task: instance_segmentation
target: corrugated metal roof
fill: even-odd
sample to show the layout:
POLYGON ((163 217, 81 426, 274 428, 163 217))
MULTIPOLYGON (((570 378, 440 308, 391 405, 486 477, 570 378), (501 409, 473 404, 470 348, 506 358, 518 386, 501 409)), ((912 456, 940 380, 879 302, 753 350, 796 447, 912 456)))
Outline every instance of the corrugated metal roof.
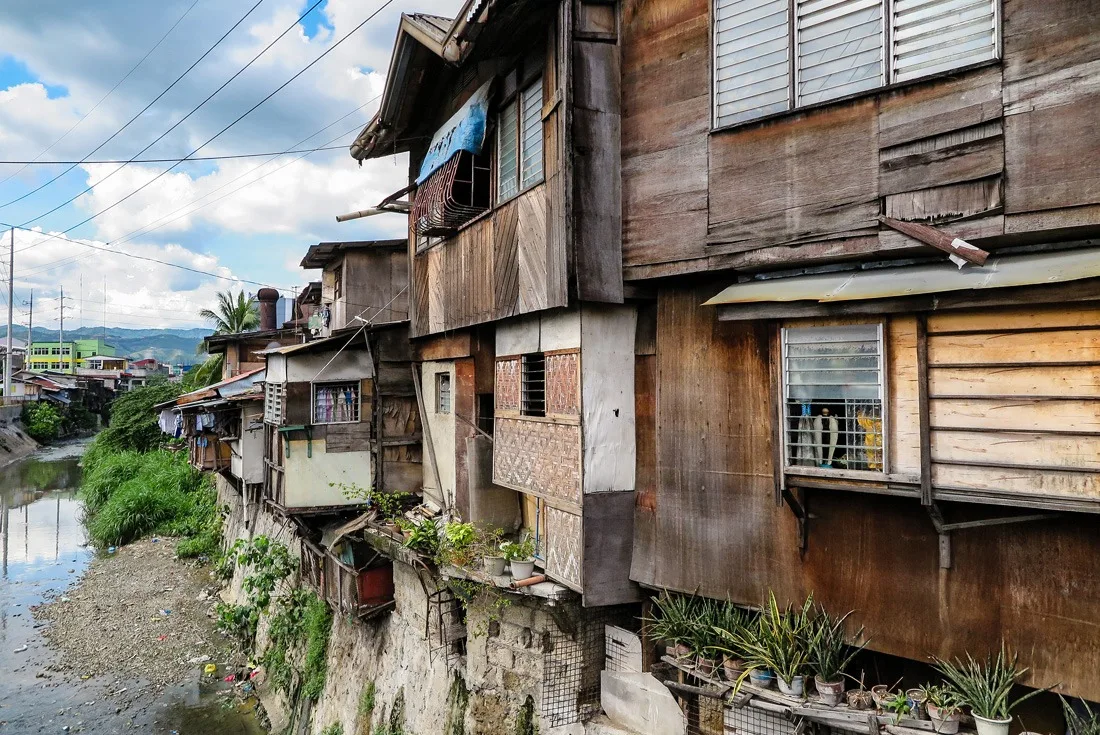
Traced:
POLYGON ((772 302, 816 301, 823 303, 896 297, 965 290, 976 290, 1058 283, 1100 276, 1100 248, 1094 248, 990 258, 983 267, 967 267, 960 270, 951 262, 892 268, 883 268, 753 281, 731 285, 704 304, 708 306, 772 302))

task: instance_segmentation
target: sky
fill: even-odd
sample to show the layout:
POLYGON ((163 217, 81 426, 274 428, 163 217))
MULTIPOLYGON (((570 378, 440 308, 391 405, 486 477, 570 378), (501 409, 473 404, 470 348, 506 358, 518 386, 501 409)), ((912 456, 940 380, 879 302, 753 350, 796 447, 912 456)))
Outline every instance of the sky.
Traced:
POLYGON ((402 216, 387 214, 337 225, 335 215, 373 206, 406 183, 406 157, 392 156, 356 164, 346 148, 376 110, 401 13, 424 12, 452 17, 462 0, 395 0, 323 59, 194 155, 222 156, 339 145, 339 150, 285 156, 184 163, 157 178, 173 164, 111 164, 92 161, 185 157, 305 67, 384 4, 384 0, 325 0, 299 23, 294 21, 317 0, 161 0, 157 2, 38 0, 32 3, 0 3, 0 161, 90 161, 76 166, 0 164, 0 257, 6 291, 10 224, 31 229, 15 231, 14 284, 17 323, 25 324, 32 290, 35 326, 56 327, 64 288, 66 327, 101 325, 116 326, 147 329, 204 326, 197 311, 212 306, 219 290, 255 292, 261 282, 291 293, 319 275, 297 265, 309 246, 318 242, 400 236, 407 224, 402 216), (244 20, 180 82, 95 153, 91 154, 159 95, 243 16, 244 20), (292 29, 200 109, 178 123, 291 25, 292 29), (118 251, 218 274, 219 278, 121 255, 118 251), (177 123, 177 127, 139 156, 137 154, 177 123))

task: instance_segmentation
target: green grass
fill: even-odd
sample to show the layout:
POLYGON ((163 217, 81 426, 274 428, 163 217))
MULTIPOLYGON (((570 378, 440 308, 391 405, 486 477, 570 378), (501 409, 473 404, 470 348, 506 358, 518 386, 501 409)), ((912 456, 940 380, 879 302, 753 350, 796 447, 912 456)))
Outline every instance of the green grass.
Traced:
POLYGON ((82 488, 89 538, 99 546, 121 546, 152 533, 183 537, 177 551, 182 558, 215 553, 220 545, 221 521, 211 480, 191 467, 183 454, 161 450, 144 453, 116 450, 96 440, 85 454, 82 488))

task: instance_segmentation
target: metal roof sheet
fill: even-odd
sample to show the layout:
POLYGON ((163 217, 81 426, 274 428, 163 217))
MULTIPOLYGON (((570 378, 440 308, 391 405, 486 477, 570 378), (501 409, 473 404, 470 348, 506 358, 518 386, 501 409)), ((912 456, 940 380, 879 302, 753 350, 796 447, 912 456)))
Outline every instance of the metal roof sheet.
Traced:
POLYGON ((816 301, 823 303, 896 297, 965 290, 976 290, 1058 283, 1100 276, 1100 248, 1091 248, 990 258, 983 267, 966 267, 960 270, 950 261, 923 265, 862 270, 853 272, 831 273, 753 281, 731 285, 704 304, 710 306, 770 302, 816 301))

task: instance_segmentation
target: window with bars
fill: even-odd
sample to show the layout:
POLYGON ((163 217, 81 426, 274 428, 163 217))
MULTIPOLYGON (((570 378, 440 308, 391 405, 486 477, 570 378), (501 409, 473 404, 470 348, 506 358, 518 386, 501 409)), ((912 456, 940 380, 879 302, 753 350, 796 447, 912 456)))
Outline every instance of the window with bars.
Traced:
POLYGON ((265 386, 264 419, 266 423, 277 424, 281 424, 284 413, 286 390, 285 384, 277 383, 267 383, 265 386))
POLYGON ((888 84, 902 82, 998 58, 999 48, 999 0, 714 0, 714 126, 720 127, 851 95, 888 84))
POLYGON ((313 385, 313 424, 329 424, 354 423, 360 421, 360 387, 358 382, 341 382, 337 383, 322 383, 313 385))
POLYGON ((451 378, 449 372, 436 373, 436 413, 441 414, 450 414, 452 409, 451 378))
POLYGON ((545 357, 543 353, 532 353, 521 356, 521 400, 520 413, 525 416, 544 417, 546 413, 545 368, 545 357))
POLYGON ((427 244, 429 238, 448 235, 461 226, 488 210, 491 204, 491 166, 490 157, 487 153, 473 154, 467 151, 459 151, 421 184, 414 195, 413 218, 417 235, 427 244))
POLYGON ((793 466, 884 472, 883 406, 884 402, 884 358, 882 328, 881 324, 784 328, 782 332, 783 359, 784 439, 786 465, 793 466))
POLYGON ((540 77, 501 107, 498 118, 497 135, 497 201, 505 201, 523 190, 538 183, 543 179, 543 142, 542 119, 543 81, 540 77))

